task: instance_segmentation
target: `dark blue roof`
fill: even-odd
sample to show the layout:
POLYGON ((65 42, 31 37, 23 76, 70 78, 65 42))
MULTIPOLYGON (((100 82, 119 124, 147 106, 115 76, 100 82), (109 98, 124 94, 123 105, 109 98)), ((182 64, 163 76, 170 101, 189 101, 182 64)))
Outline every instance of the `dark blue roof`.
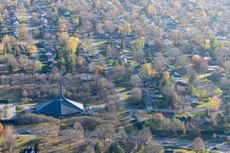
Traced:
POLYGON ((84 112, 84 105, 82 104, 68 99, 63 96, 61 96, 57 98, 48 102, 42 103, 36 105, 36 112, 38 113, 47 115, 56 117, 63 116, 67 116, 71 115, 80 114, 84 112))

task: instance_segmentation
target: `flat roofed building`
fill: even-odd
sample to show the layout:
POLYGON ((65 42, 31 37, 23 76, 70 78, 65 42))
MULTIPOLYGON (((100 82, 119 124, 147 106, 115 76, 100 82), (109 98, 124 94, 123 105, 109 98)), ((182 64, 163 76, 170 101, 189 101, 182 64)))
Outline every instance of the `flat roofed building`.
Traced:
POLYGON ((11 119, 16 116, 16 105, 12 104, 0 104, 0 119, 3 120, 7 120, 11 119))

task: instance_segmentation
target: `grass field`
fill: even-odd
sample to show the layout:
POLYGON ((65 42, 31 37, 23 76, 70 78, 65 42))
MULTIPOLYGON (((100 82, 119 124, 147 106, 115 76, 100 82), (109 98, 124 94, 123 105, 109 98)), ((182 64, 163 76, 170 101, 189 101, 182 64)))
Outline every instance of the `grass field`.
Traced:
POLYGON ((17 136, 16 147, 16 152, 20 152, 20 150, 24 148, 24 147, 33 146, 36 141, 37 141, 37 137, 33 135, 19 135, 17 136))
POLYGON ((8 100, 12 103, 20 103, 21 101, 21 95, 19 91, 19 90, 13 88, 5 87, 0 87, 0 99, 4 100, 8 100))

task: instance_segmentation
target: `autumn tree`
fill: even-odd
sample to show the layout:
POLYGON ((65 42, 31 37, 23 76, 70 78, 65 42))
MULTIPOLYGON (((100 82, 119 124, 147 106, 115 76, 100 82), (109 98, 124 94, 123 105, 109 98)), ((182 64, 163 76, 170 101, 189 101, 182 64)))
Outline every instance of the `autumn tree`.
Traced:
POLYGON ((193 62, 195 66, 199 66, 200 64, 201 59, 200 55, 196 55, 198 54, 192 56, 192 62, 193 62))
POLYGON ((0 122, 0 135, 1 135, 4 129, 4 127, 0 122))
POLYGON ((170 73, 166 71, 164 71, 163 74, 163 79, 169 79, 170 77, 170 73))
POLYGON ((24 24, 19 27, 19 31, 17 32, 19 32, 19 36, 20 40, 25 40, 23 41, 30 39, 29 37, 29 33, 28 26, 24 24))
POLYGON ((141 73, 144 77, 149 78, 153 77, 155 73, 153 67, 151 63, 145 63, 147 64, 143 64, 141 68, 141 73))
POLYGON ((68 30, 68 24, 66 20, 59 20, 58 25, 59 31, 62 32, 67 32, 68 30))
POLYGON ((3 131, 2 136, 3 140, 1 144, 2 151, 5 152, 12 152, 12 153, 16 150, 13 150, 16 148, 14 148, 16 144, 15 136, 15 132, 13 128, 14 127, 8 127, 10 126, 6 127, 3 131))
POLYGON ((198 138, 195 138, 192 144, 192 148, 197 152, 195 153, 202 153, 204 151, 205 147, 205 145, 203 141, 200 137, 196 137, 198 138))
POLYGON ((4 55, 5 54, 4 49, 4 44, 2 43, 0 43, 0 55, 4 55))
POLYGON ((34 61, 33 65, 34 63, 34 71, 37 72, 41 71, 41 70, 43 66, 41 62, 36 60, 37 61, 34 61))
POLYGON ((162 149, 160 145, 160 144, 157 143, 153 141, 149 141, 146 146, 145 148, 147 153, 160 153, 162 149))
POLYGON ((78 37, 73 37, 71 36, 66 42, 66 46, 69 51, 73 54, 75 54, 78 46, 79 46, 80 41, 78 37))
POLYGON ((59 45, 64 45, 69 39, 69 34, 66 32, 61 32, 57 34, 57 40, 59 45))
POLYGON ((36 55, 37 51, 37 47, 33 45, 27 45, 27 47, 26 47, 30 56, 33 57, 36 55))
POLYGON ((208 101, 210 109, 214 111, 218 111, 219 110, 221 101, 220 100, 217 96, 212 96, 214 97, 209 98, 209 103, 208 101))

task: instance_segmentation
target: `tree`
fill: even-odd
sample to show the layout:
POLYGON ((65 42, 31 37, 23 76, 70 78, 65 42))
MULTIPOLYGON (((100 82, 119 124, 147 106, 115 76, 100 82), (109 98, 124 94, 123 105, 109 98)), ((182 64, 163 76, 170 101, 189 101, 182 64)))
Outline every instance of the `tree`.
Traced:
POLYGON ((1 135, 4 129, 4 127, 0 122, 0 135, 1 135))
POLYGON ((101 124, 97 126, 96 131, 97 132, 100 139, 111 139, 114 133, 115 133, 115 129, 113 124, 101 124))
POLYGON ((52 138, 57 136, 59 132, 59 126, 55 124, 51 123, 47 123, 49 122, 45 123, 41 123, 37 126, 39 131, 41 131, 41 135, 40 135, 41 137, 40 138, 44 145, 45 145, 45 150, 47 146, 46 144, 48 144, 49 140, 53 139, 52 138))
POLYGON ((37 47, 33 45, 29 45, 26 47, 28 51, 30 56, 33 57, 36 55, 37 51, 37 47))
POLYGON ((4 44, 2 43, 0 43, 0 55, 4 55, 5 54, 4 49, 4 44))
POLYGON ((15 132, 13 128, 14 127, 7 126, 9 127, 6 127, 3 131, 2 136, 3 140, 1 146, 2 146, 1 149, 2 147, 2 152, 8 152, 12 153, 14 152, 15 142, 16 144, 15 136, 15 132))
POLYGON ((220 103, 221 103, 219 98, 216 96, 211 97, 213 98, 209 98, 209 103, 210 109, 214 111, 218 111, 220 107, 220 103))
POLYGON ((40 61, 34 61, 34 71, 37 72, 41 71, 43 65, 42 64, 40 61))
POLYGON ((153 67, 151 63, 145 63, 147 64, 143 64, 141 68, 141 73, 144 77, 149 78, 153 77, 155 73, 153 69, 153 67))
POLYGON ((66 20, 59 20, 58 25, 59 31, 62 32, 66 32, 68 29, 68 24, 66 20))
POLYGON ((125 153, 123 149, 124 148, 121 148, 119 144, 117 142, 113 142, 110 147, 109 149, 109 153, 125 153))
POLYGON ((160 153, 162 149, 160 145, 153 141, 151 141, 147 143, 146 148, 145 148, 147 153, 160 153))
POLYGON ((203 150, 204 152, 205 146, 205 145, 203 141, 200 137, 196 137, 198 138, 195 138, 192 144, 192 150, 193 148, 196 152, 197 153, 202 153, 203 150))
POLYGON ((104 145, 102 141, 100 140, 96 143, 95 148, 95 153, 104 153, 104 145))
POLYGON ((140 79, 139 75, 135 75, 137 74, 133 75, 132 75, 130 79, 130 83, 131 83, 133 87, 140 87, 141 83, 141 77, 140 79))
POLYGON ((230 104, 226 104, 224 111, 225 115, 228 115, 229 117, 230 113, 230 104))
POLYGON ((78 137, 77 132, 73 129, 65 129, 67 130, 63 130, 63 137, 62 135, 63 140, 67 142, 70 150, 71 146, 71 145, 74 140, 76 140, 76 137, 78 137))
POLYGON ((87 145, 86 150, 82 153, 95 153, 95 150, 93 146, 91 145, 87 145))
POLYGON ((125 68, 121 65, 118 65, 111 68, 111 75, 114 80, 117 81, 124 79, 124 77, 126 77, 127 76, 127 72, 125 68))
POLYGON ((63 45, 66 44, 66 43, 69 39, 69 34, 66 32, 61 32, 57 34, 57 40, 59 45, 63 45))
POLYGON ((150 141, 152 140, 152 134, 149 128, 146 128, 142 129, 139 133, 137 137, 138 144, 141 146, 141 145, 145 145, 150 141))
POLYGON ((78 37, 72 37, 72 36, 67 40, 66 45, 67 49, 73 54, 75 54, 78 46, 79 46, 80 41, 78 37))
POLYGON ((157 11, 156 4, 152 4, 148 6, 147 10, 150 15, 156 15, 157 13, 157 11))
POLYGON ((137 102, 141 101, 142 97, 142 92, 140 88, 133 88, 131 91, 131 96, 132 100, 136 101, 137 102))
POLYGON ((25 0, 23 1, 25 6, 28 7, 32 6, 31 5, 31 0, 25 0))
POLYGON ((163 78, 165 79, 169 79, 170 77, 170 73, 166 71, 164 72, 163 73, 163 78))
POLYGON ((201 57, 200 56, 196 54, 197 55, 193 55, 192 58, 192 62, 193 62, 195 66, 199 66, 200 65, 201 57))
POLYGON ((17 60, 14 55, 10 54, 8 56, 9 70, 10 73, 13 73, 15 69, 17 69, 19 66, 19 64, 17 60))
POLYGON ((164 57, 162 53, 156 53, 156 56, 154 58, 154 68, 157 70, 155 71, 162 72, 163 69, 164 71, 164 69, 167 64, 167 60, 165 56, 164 57))
POLYGON ((23 25, 19 27, 19 36, 20 40, 23 40, 24 41, 29 39, 29 33, 28 26, 25 24, 23 24, 23 25))
POLYGON ((137 50, 139 51, 135 51, 133 52, 134 60, 135 60, 140 63, 141 63, 141 64, 145 62, 145 52, 144 54, 143 50, 137 50))

